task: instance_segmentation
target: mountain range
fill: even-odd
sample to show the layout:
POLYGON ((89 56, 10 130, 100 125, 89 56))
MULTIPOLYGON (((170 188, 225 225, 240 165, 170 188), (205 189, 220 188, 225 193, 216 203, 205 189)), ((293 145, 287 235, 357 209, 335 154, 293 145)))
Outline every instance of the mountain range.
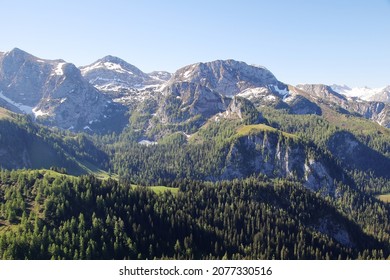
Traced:
POLYGON ((87 66, 78 68, 74 65, 61 60, 49 60, 41 59, 16 48, 7 53, 0 53, 0 102, 1 106, 17 113, 31 114, 41 124, 77 131, 104 133, 112 131, 120 132, 126 125, 130 125, 126 115, 129 111, 151 116, 143 128, 145 134, 152 129, 150 123, 170 123, 197 122, 199 127, 211 117, 225 113, 233 97, 238 96, 249 100, 258 108, 265 106, 288 110, 291 114, 314 114, 321 115, 328 109, 342 111, 347 114, 352 114, 372 120, 386 127, 390 127, 389 112, 389 87, 378 90, 359 89, 351 89, 345 86, 307 85, 292 86, 282 83, 266 68, 232 60, 221 60, 205 63, 197 63, 183 67, 172 74, 162 71, 157 71, 148 74, 119 58, 112 56, 107 56, 87 66))

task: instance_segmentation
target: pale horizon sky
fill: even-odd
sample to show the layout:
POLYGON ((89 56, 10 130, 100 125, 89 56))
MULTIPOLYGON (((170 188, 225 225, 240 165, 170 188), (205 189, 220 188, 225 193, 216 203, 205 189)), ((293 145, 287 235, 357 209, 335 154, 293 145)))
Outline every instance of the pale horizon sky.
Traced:
POLYGON ((188 64, 224 59, 232 59, 265 66, 282 82, 294 85, 301 83, 345 84, 352 87, 359 86, 379 87, 390 85, 390 0, 272 0, 246 0, 234 1, 224 0, 148 1, 118 0, 104 1, 80 0, 34 1, 20 0, 6 1, 0 0, 2 14, 0 18, 0 51, 8 51, 16 47, 43 59, 62 59, 80 66, 87 65, 107 55, 117 56, 136 66, 146 73, 156 70, 174 71, 188 64))

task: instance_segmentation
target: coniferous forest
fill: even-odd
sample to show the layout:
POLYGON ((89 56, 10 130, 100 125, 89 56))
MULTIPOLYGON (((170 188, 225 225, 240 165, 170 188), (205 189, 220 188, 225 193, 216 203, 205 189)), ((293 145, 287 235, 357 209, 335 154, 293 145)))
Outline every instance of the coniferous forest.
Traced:
POLYGON ((336 190, 339 195, 335 198, 322 196, 312 193, 297 182, 279 179, 271 180, 260 177, 214 183, 199 182, 186 180, 172 182, 169 189, 161 191, 139 186, 122 185, 111 179, 101 181, 92 176, 75 177, 51 171, 1 171, 0 252, 2 259, 236 259, 383 259, 389 256, 390 227, 389 222, 389 206, 362 193, 343 185, 337 186, 336 190))

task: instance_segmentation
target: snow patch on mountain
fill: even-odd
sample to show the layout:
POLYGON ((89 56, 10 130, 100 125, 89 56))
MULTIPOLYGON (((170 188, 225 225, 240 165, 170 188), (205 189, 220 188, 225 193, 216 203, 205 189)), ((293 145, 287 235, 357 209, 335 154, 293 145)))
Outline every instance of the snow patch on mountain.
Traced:
POLYGON ((172 74, 166 71, 155 71, 148 74, 151 78, 156 80, 158 81, 165 82, 169 80, 171 78, 172 74))
POLYGON ((63 68, 63 66, 67 63, 58 63, 57 67, 54 70, 55 75, 61 76, 64 75, 63 68))
POLYGON ((254 88, 249 88, 239 93, 238 96, 240 96, 248 99, 255 98, 263 97, 269 94, 270 92, 270 90, 268 88, 264 87, 256 87, 254 88))
POLYGON ((40 109, 36 108, 33 108, 32 111, 33 115, 34 113, 35 118, 48 115, 50 114, 46 112, 44 112, 40 109))
POLYGON ((93 70, 95 70, 101 68, 110 70, 121 73, 126 73, 132 75, 134 75, 135 74, 131 71, 125 69, 119 64, 111 62, 106 62, 100 61, 90 66, 85 67, 81 69, 81 73, 84 75, 89 72, 93 70))
POLYGON ((146 140, 142 140, 138 142, 139 144, 147 146, 153 145, 157 145, 158 143, 154 141, 146 140))
POLYGON ((33 114, 33 107, 29 106, 19 103, 15 102, 4 95, 2 91, 0 91, 0 98, 1 98, 7 102, 18 108, 21 111, 27 114, 33 114))
POLYGON ((276 91, 283 99, 287 98, 290 94, 289 90, 287 89, 289 88, 281 89, 277 86, 275 85, 270 85, 273 87, 274 91, 276 91))

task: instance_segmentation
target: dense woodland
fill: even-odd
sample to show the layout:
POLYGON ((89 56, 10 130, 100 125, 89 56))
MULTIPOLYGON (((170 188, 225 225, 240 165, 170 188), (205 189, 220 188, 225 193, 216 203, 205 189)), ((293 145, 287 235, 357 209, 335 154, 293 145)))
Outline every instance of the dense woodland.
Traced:
MULTIPOLYGON (((390 130, 375 125, 371 122, 351 116, 323 117, 311 115, 287 115, 283 111, 263 108, 262 113, 268 122, 252 131, 245 121, 233 120, 207 123, 197 130, 195 123, 173 126, 168 129, 155 126, 153 134, 162 135, 157 145, 139 145, 139 129, 131 125, 121 134, 97 135, 76 134, 72 132, 38 126, 29 117, 15 115, 0 119, 0 147, 10 147, 8 151, 2 151, 0 179, 0 259, 387 259, 390 255, 390 206, 377 199, 376 195, 390 192, 390 130), (272 140, 282 147, 301 149, 306 156, 320 161, 331 167, 330 172, 334 179, 334 186, 330 192, 314 192, 304 187, 304 176, 299 174, 281 178, 276 171, 268 176, 260 173, 254 174, 243 168, 239 178, 226 180, 221 178, 229 163, 229 156, 235 148, 249 158, 252 154, 240 149, 240 141, 249 135, 257 135, 272 140), (172 187, 171 191, 156 191, 149 185, 160 185, 172 187), (357 148, 349 155, 347 143, 355 140, 357 148), (104 172, 104 180, 82 173, 91 173, 104 172), (14 159, 26 159, 23 166, 31 169, 19 169, 23 163, 14 159)), ((267 156, 267 149, 257 149, 270 163, 276 160, 267 156)))
POLYGON ((214 183, 188 181, 174 181, 170 187, 178 188, 177 192, 166 191, 157 193, 147 188, 119 184, 114 180, 98 180, 92 176, 73 177, 50 171, 1 171, 0 254, 2 259, 176 259, 303 259, 380 259, 389 257, 390 246, 389 206, 346 186, 338 186, 339 197, 335 198, 319 196, 303 188, 299 183, 285 180, 269 180, 259 177, 214 183), (335 233, 344 236, 334 238, 335 233))

